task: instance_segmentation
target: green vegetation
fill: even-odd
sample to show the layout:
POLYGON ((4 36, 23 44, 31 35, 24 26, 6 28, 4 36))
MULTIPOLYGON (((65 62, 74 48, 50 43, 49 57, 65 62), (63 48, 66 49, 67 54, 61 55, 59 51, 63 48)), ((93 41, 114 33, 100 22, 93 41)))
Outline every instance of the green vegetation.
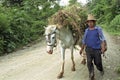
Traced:
POLYGON ((120 74, 120 67, 119 65, 116 69, 116 72, 120 74))
POLYGON ((111 29, 109 31, 114 33, 120 35, 120 15, 116 15, 118 16, 114 16, 116 17, 111 21, 110 26, 111 29))
POLYGON ((88 0, 87 9, 88 7, 88 13, 91 13, 95 15, 97 19, 98 24, 106 25, 103 27, 109 32, 113 34, 115 34, 120 35, 120 0, 88 0))
MULTIPOLYGON (((120 66, 116 67, 115 71, 119 74, 120 74, 120 66)), ((120 77, 117 79, 120 80, 120 77)))
POLYGON ((40 37, 44 32, 44 28, 42 27, 47 25, 47 21, 48 17, 49 17, 60 9, 60 7, 55 1, 57 0, 50 0, 52 1, 44 0, 16 0, 19 2, 15 2, 15 0, 2 0, 4 1, 0 3, 0 55, 14 51, 15 49, 25 45, 31 42, 36 40, 36 39, 40 38, 40 37), (52 7, 50 6, 55 5, 52 7), (39 6, 40 8, 37 7, 39 6))

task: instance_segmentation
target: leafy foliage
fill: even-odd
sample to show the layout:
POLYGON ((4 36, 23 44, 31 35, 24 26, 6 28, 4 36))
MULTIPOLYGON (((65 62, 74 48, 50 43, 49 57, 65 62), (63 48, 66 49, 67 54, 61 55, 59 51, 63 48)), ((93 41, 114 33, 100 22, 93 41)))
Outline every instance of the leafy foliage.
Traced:
MULTIPOLYGON (((117 66, 115 70, 119 75, 120 73, 120 66, 117 66)), ((119 78, 120 78, 120 77, 119 76, 119 78)))
POLYGON ((93 13, 96 17, 98 20, 96 21, 100 24, 104 24, 108 26, 106 26, 107 28, 107 30, 112 31, 120 32, 120 27, 119 22, 120 24, 119 20, 120 16, 119 18, 120 10, 120 0, 91 0, 93 1, 89 0, 88 1, 88 5, 87 3, 88 11, 89 13, 93 13))
POLYGON ((76 4, 77 2, 77 0, 69 0, 70 5, 76 4))
POLYGON ((87 5, 88 5, 89 9, 89 12, 95 14, 96 17, 100 20, 99 22, 100 24, 101 20, 101 19, 105 19, 101 22, 107 22, 109 23, 114 17, 120 13, 120 1, 118 0, 92 0, 92 3, 90 0, 87 5))
MULTIPOLYGON (((52 1, 44 0, 30 0, 32 1, 26 0, 22 1, 22 6, 20 6, 13 4, 9 3, 10 0, 3 0, 3 2, 0 6, 1 13, 0 14, 0 55, 14 51, 15 49, 27 44, 37 39, 43 34, 44 30, 43 26, 46 26, 47 24, 47 18, 51 16, 53 14, 60 9, 60 7, 55 1, 57 0, 50 0, 52 1), (41 9, 38 8, 38 6, 41 6, 41 9), (52 7, 50 6, 55 5, 52 7), (9 6, 7 5, 10 4, 9 6)), ((12 0, 10 1, 14 1, 16 0, 12 0)))
POLYGON ((111 30, 112 28, 112 31, 120 31, 120 15, 118 15, 111 21, 110 26, 111 30))

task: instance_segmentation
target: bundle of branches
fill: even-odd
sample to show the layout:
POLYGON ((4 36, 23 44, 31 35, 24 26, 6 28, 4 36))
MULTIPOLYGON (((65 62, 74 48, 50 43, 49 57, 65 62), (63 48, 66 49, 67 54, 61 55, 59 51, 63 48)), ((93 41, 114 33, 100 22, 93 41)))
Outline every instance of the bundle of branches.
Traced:
POLYGON ((76 18, 80 18, 76 15, 75 15, 63 10, 61 10, 59 11, 54 15, 53 15, 49 21, 49 24, 55 24, 62 25, 59 27, 65 27, 69 25, 70 26, 71 25, 73 27, 78 27, 78 22, 79 24, 78 20, 80 20, 76 18))
POLYGON ((84 28, 84 26, 83 25, 86 19, 86 17, 85 10, 75 5, 73 5, 73 6, 65 8, 65 9, 59 11, 49 18, 48 21, 49 24, 62 25, 60 26, 58 27, 60 28, 68 26, 72 28, 73 29, 84 28))
POLYGON ((49 18, 48 21, 49 24, 57 25, 61 25, 57 27, 59 28, 66 27, 68 27, 72 30, 73 34, 73 36, 74 34, 76 38, 77 35, 82 35, 83 32, 85 28, 85 23, 84 25, 86 18, 85 10, 77 6, 73 5, 73 6, 65 8, 65 9, 59 11, 49 18))

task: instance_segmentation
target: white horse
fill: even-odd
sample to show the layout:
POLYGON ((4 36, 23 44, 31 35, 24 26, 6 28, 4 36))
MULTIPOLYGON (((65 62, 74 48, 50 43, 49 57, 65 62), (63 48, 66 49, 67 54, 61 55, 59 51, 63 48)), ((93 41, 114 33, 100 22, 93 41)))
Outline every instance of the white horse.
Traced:
MULTIPOLYGON (((74 46, 75 42, 73 36, 73 35, 70 29, 66 27, 63 27, 59 29, 58 30, 57 25, 47 25, 49 26, 45 28, 46 30, 45 31, 45 35, 47 43, 47 52, 50 54, 54 53, 53 52, 53 48, 56 46, 56 42, 58 41, 55 40, 59 39, 59 41, 61 52, 61 56, 62 64, 60 74, 59 73, 58 78, 62 78, 64 73, 64 69, 65 59, 65 51, 68 47, 71 51, 71 57, 73 65, 72 66, 72 71, 75 71, 75 63, 73 54, 73 50, 75 45, 74 46)), ((79 41, 81 42, 81 38, 79 41)), ((84 61, 86 60, 84 59, 83 59, 84 61)))

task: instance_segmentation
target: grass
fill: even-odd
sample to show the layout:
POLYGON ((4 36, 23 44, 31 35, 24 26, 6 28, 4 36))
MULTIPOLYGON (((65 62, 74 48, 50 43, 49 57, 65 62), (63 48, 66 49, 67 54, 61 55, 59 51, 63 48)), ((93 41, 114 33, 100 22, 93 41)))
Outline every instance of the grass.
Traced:
POLYGON ((105 24, 101 24, 101 27, 110 34, 112 35, 119 36, 120 36, 120 31, 116 31, 111 29, 106 25, 105 24))
MULTIPOLYGON (((120 76, 120 66, 119 66, 118 67, 117 66, 115 70, 120 76)), ((118 80, 120 80, 120 77, 118 77, 118 80)))
POLYGON ((120 66, 116 67, 115 71, 119 74, 120 74, 120 66))
POLYGON ((120 36, 120 31, 112 31, 106 30, 109 34, 117 36, 120 36))

